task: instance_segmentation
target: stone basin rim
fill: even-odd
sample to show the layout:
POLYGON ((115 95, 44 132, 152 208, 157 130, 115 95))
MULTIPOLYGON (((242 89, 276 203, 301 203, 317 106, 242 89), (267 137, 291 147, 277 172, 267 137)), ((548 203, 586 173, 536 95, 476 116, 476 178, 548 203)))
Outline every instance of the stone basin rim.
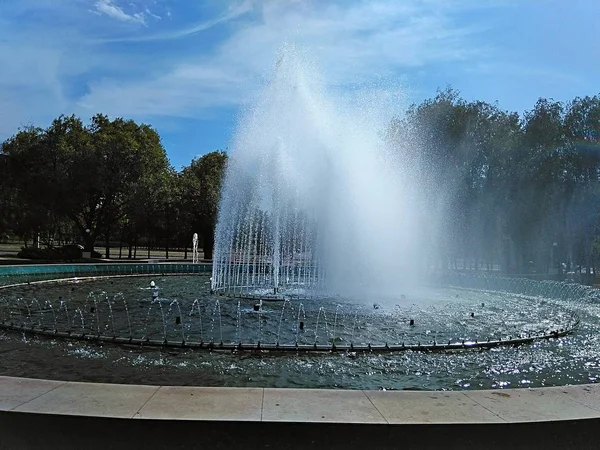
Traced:
POLYGON ((385 425, 437 425, 529 423, 600 419, 600 384, 587 384, 532 388, 522 387, 506 389, 463 391, 418 391, 406 390, 393 391, 370 390, 234 387, 169 386, 79 382, 4 376, 0 376, 0 411, 10 413, 26 413, 65 416, 82 416, 99 418, 210 421, 380 424, 385 425), (322 405, 314 405, 319 398, 322 405))

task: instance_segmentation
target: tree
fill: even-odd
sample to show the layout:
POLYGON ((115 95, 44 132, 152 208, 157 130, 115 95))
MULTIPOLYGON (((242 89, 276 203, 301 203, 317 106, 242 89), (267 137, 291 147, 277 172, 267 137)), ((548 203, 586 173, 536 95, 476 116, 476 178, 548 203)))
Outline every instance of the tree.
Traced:
POLYGON ((56 154, 47 150, 45 130, 35 127, 27 127, 6 141, 2 145, 2 152, 7 172, 6 184, 7 192, 12 192, 17 208, 12 211, 11 219, 13 231, 26 239, 30 237, 37 243, 41 233, 50 231, 57 215, 56 209, 58 196, 59 181, 63 176, 59 174, 61 168, 57 160, 56 154))
POLYGON ((75 116, 62 116, 55 120, 47 130, 33 128, 22 130, 3 144, 3 153, 8 156, 12 169, 16 186, 31 210, 46 210, 52 218, 50 222, 55 223, 64 218, 72 222, 81 236, 87 251, 92 251, 97 238, 101 234, 108 236, 125 214, 126 206, 148 181, 170 169, 165 151, 155 130, 146 125, 141 125, 118 118, 112 121, 102 115, 95 115, 87 127, 75 116))
POLYGON ((566 242, 567 260, 580 266, 593 267, 598 254, 597 249, 598 238, 600 231, 600 96, 577 98, 567 104, 564 121, 565 132, 568 143, 568 152, 564 172, 567 177, 568 189, 569 194, 564 206, 564 233, 566 242))
POLYGON ((7 156, 0 152, 0 241, 8 232, 13 231, 13 225, 16 220, 15 216, 18 210, 15 190, 12 185, 10 178, 9 162, 7 156))
POLYGON ((184 168, 182 173, 184 189, 185 209, 191 218, 193 229, 197 230, 202 239, 204 254, 205 259, 212 259, 214 244, 214 238, 222 183, 227 163, 227 154, 222 151, 215 151, 193 160, 189 166, 184 168))
POLYGON ((423 226, 428 227, 427 235, 431 236, 431 250, 439 259, 442 266, 460 258, 465 266, 468 259, 472 260, 475 268, 484 257, 489 262, 499 257, 502 235, 501 209, 503 200, 506 196, 504 178, 511 153, 519 141, 520 127, 518 115, 500 110, 497 106, 482 102, 467 102, 459 97, 458 91, 448 88, 438 92, 434 98, 410 107, 404 119, 394 121, 391 126, 394 131, 388 132, 388 138, 393 137, 392 144, 399 149, 407 172, 414 177, 414 182, 421 187, 422 197, 418 200, 426 203, 420 213, 428 216, 423 218, 423 226))

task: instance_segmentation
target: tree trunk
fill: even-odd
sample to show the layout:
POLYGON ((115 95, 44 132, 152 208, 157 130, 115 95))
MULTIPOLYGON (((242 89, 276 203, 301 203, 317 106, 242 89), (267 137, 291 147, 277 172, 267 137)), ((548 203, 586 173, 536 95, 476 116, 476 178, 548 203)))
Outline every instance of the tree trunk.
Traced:
POLYGON ((131 230, 129 230, 128 235, 128 259, 131 259, 133 255, 133 238, 131 230))
POLYGON ((170 216, 168 212, 167 211, 166 218, 166 222, 165 220, 166 225, 165 242, 165 259, 169 259, 169 246, 170 226, 170 219, 169 221, 170 216))
POLYGON ((214 241, 214 230, 212 227, 208 227, 203 230, 203 259, 211 260, 213 259, 214 241))
POLYGON ((89 252, 93 252, 96 239, 95 235, 89 234, 85 234, 87 235, 83 236, 84 242, 84 251, 89 252))
POLYGON ((123 228, 121 227, 120 237, 119 242, 119 259, 123 258, 122 257, 123 242, 124 232, 123 228))
POLYGON ((105 240, 105 258, 109 259, 110 257, 110 231, 108 230, 106 231, 105 240))

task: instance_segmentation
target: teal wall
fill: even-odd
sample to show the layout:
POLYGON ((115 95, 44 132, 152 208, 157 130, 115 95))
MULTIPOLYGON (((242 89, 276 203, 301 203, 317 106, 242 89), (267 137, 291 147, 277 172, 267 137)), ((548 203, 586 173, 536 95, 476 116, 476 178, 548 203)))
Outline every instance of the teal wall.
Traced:
POLYGON ((0 286, 10 284, 46 280, 60 278, 66 278, 96 276, 154 274, 187 273, 210 273, 213 265, 207 264, 145 264, 62 264, 7 266, 0 266, 0 286))

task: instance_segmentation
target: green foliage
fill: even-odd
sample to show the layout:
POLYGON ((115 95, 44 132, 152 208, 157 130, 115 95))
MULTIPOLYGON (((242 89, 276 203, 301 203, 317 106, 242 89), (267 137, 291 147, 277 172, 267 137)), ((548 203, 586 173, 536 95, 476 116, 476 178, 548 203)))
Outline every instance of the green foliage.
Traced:
POLYGON ((193 160, 190 165, 183 169, 181 178, 184 194, 182 199, 190 221, 194 228, 198 230, 202 238, 205 257, 211 259, 214 245, 214 232, 217 219, 221 187, 227 163, 227 154, 222 151, 215 151, 193 160))
MULTIPOLYGON (((58 261, 65 260, 69 261, 81 259, 82 257, 82 252, 77 246, 66 246, 64 247, 56 248, 52 247, 44 248, 39 248, 25 247, 16 255, 20 258, 32 259, 48 261, 58 261)), ((96 252, 92 252, 92 258, 100 258, 102 255, 96 252)))
POLYGON ((404 119, 392 121, 387 137, 417 168, 417 177, 427 188, 426 197, 430 199, 430 208, 446 220, 441 230, 433 230, 433 253, 446 255, 442 265, 447 265, 456 259, 499 262, 507 272, 536 270, 545 272, 552 260, 590 267, 594 265, 596 253, 592 251, 592 243, 598 232, 600 205, 599 177, 600 173, 600 96, 577 98, 566 105, 547 99, 539 99, 531 111, 526 112, 521 120, 517 114, 500 110, 497 106, 478 101, 466 102, 454 89, 448 88, 434 97, 410 108, 404 119))
MULTIPOLYGON (((452 266, 458 260, 500 264, 506 272, 544 271, 559 261, 592 268, 600 256, 600 96, 577 98, 566 104, 543 98, 521 117, 487 102, 465 100, 450 86, 420 104, 411 106, 404 117, 392 120, 384 136, 412 169, 407 176, 412 176, 430 203, 427 213, 434 216, 426 231, 431 237, 427 251, 444 257, 438 265, 452 266), (435 228, 436 215, 443 225, 435 228)), ((98 113, 87 125, 75 116, 60 116, 48 128, 26 127, 2 144, 0 151, 0 234, 8 233, 47 243, 81 241, 91 250, 98 238, 120 236, 132 249, 142 236, 149 247, 154 241, 165 247, 190 243, 192 233, 198 232, 207 258, 211 258, 222 182, 228 158, 224 151, 214 151, 194 160, 180 172, 173 171, 157 132, 149 126, 120 118, 112 120, 98 113)))
POLYGON ((106 116, 95 115, 88 126, 84 125, 79 118, 62 116, 55 120, 48 129, 30 128, 22 130, 3 144, 2 152, 8 160, 11 173, 11 181, 25 205, 26 216, 23 220, 24 227, 34 233, 50 228, 61 220, 69 220, 75 226, 84 242, 87 250, 92 250, 98 235, 112 227, 123 218, 128 207, 135 203, 135 194, 143 191, 170 169, 165 151, 155 130, 146 125, 139 125, 134 122, 121 119, 109 120, 106 116))

